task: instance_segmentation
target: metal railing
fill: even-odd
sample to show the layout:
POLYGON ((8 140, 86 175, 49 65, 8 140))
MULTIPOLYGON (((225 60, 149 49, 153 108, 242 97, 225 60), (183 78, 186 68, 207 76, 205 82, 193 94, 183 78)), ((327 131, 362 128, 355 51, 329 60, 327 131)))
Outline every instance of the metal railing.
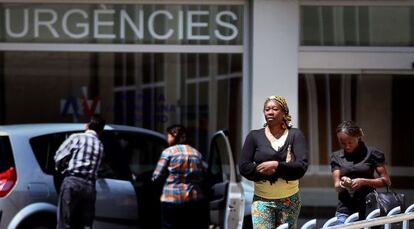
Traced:
POLYGON ((357 221, 359 218, 359 213, 357 212, 351 215, 346 219, 344 223, 347 224, 351 223, 352 222, 357 221))
POLYGON ((375 218, 374 219, 357 221, 349 224, 340 225, 329 228, 335 229, 336 228, 347 229, 351 229, 368 228, 368 227, 384 225, 394 223, 402 222, 412 220, 414 219, 414 212, 409 212, 411 213, 404 213, 390 216, 386 216, 375 218))
MULTIPOLYGON (((392 223, 397 223, 402 222, 402 229, 409 229, 409 221, 414 219, 414 204, 412 204, 401 214, 401 208, 397 207, 393 209, 385 216, 380 217, 380 210, 376 209, 368 214, 365 220, 358 221, 359 217, 357 212, 351 215, 346 219, 344 224, 340 225, 335 225, 338 217, 333 217, 327 220, 324 224, 322 228, 329 228, 334 229, 338 228, 345 229, 354 229, 367 228, 375 226, 379 226, 383 225, 385 229, 390 229, 392 223)), ((300 229, 311 229, 316 228, 317 219, 313 219, 306 222, 300 229)), ((287 223, 281 225, 276 229, 285 229, 289 228, 287 223)))

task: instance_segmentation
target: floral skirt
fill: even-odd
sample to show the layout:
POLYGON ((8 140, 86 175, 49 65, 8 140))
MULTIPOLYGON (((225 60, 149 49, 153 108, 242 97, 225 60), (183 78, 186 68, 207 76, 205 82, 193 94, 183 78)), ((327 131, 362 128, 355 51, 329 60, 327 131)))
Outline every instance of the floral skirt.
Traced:
POLYGON ((252 208, 252 218, 253 228, 258 229, 273 229, 285 223, 288 223, 290 229, 297 228, 297 222, 300 211, 301 205, 301 200, 299 192, 289 197, 280 199, 268 199, 264 198, 254 195, 253 199, 252 208))

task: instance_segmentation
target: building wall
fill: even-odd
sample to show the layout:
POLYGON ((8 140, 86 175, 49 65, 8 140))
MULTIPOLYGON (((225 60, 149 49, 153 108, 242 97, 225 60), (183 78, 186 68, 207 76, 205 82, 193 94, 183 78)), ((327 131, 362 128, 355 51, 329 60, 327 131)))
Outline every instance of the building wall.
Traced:
POLYGON ((283 96, 287 99, 294 126, 297 126, 298 114, 298 57, 299 31, 298 27, 299 21, 299 3, 295 0, 290 1, 280 0, 269 1, 267 0, 255 0, 252 4, 253 18, 252 33, 252 80, 251 129, 261 128, 264 124, 263 111, 263 105, 265 98, 271 95, 279 95, 283 96))
MULTIPOLYGON (((164 92, 167 104, 185 104, 196 97, 200 100, 198 93, 184 98, 186 88, 192 86, 194 77, 200 79, 199 85, 211 84, 206 101, 210 104, 219 104, 223 109, 210 107, 207 113, 213 122, 208 123, 209 134, 218 127, 229 126, 235 122, 233 131, 237 149, 241 147, 248 130, 262 128, 264 121, 262 109, 265 98, 271 95, 281 95, 287 98, 294 126, 299 127, 308 133, 307 137, 311 150, 310 160, 311 164, 310 169, 302 181, 302 190, 306 196, 303 200, 304 205, 324 205, 332 207, 336 204, 336 195, 333 189, 328 161, 329 153, 338 148, 333 130, 339 120, 354 118, 367 130, 365 140, 385 151, 388 162, 395 158, 398 163, 404 156, 396 156, 402 152, 392 152, 393 148, 399 142, 393 142, 391 133, 393 116, 392 86, 393 74, 402 74, 413 75, 414 49, 410 47, 386 47, 300 46, 301 26, 301 5, 389 5, 394 4, 413 5, 413 1, 361 1, 287 0, 245 0, 245 4, 248 24, 244 26, 244 36, 243 53, 236 51, 237 57, 244 55, 242 70, 230 71, 223 75, 229 77, 229 85, 235 74, 239 80, 243 77, 243 91, 238 87, 241 80, 232 85, 237 93, 229 94, 225 100, 218 95, 225 90, 220 90, 219 83, 214 77, 219 75, 222 59, 215 54, 208 57, 210 63, 199 61, 210 67, 209 72, 213 72, 208 80, 202 79, 203 74, 193 76, 187 72, 195 63, 181 63, 185 59, 192 59, 185 54, 180 58, 170 54, 166 55, 163 73, 167 76, 161 86, 168 85, 164 92), (319 109, 315 91, 308 104, 309 110, 299 116, 300 104, 304 102, 299 99, 300 89, 298 74, 303 74, 310 84, 316 84, 317 78, 322 75, 327 82, 335 77, 350 74, 359 81, 356 91, 356 99, 352 100, 351 80, 344 85, 341 101, 341 106, 319 109), (309 115, 309 126, 300 126, 299 121, 307 119, 309 115), (190 78, 188 85, 183 82, 185 77, 190 78), (323 130, 319 128, 321 122, 326 122, 323 130), (349 108, 355 106, 355 115, 349 108), (227 100, 233 102, 232 106, 228 106, 227 100), (237 117, 233 118, 234 112, 239 113, 237 117), (244 101, 240 103, 240 93, 244 101), (321 202, 321 192, 325 201, 321 202), (382 77, 387 73, 390 77, 382 77), (312 78, 314 73, 318 77, 312 78)), ((108 104, 103 103, 101 109, 110 111, 113 100, 115 75, 113 67, 116 57, 111 55, 104 55, 97 60, 100 67, 97 74, 103 77, 99 82, 99 93, 105 95, 104 99, 108 104)), ((0 101, 0 110, 4 104, 16 103, 12 110, 6 111, 8 117, 12 117, 10 122, 14 122, 13 115, 22 113, 27 109, 35 110, 40 106, 50 110, 50 105, 38 101, 38 105, 32 104, 23 109, 24 95, 33 90, 28 91, 23 88, 7 88, 9 97, 4 102, 0 101)), ((30 78, 31 72, 22 73, 19 67, 24 61, 11 58, 14 53, 0 54, 0 60, 5 59, 7 66, 16 66, 11 69, 0 69, 7 75, 21 75, 22 79, 7 77, 3 80, 6 87, 17 80, 27 79, 27 86, 34 85, 39 80, 30 78)), ((78 69, 70 69, 70 66, 62 66, 62 71, 71 70, 68 74, 89 76, 77 81, 72 90, 77 90, 80 86, 90 85, 91 73, 87 68, 93 64, 88 54, 76 59, 87 67, 78 69)), ((399 183, 404 190, 413 190, 406 181, 411 178, 412 170, 409 166, 390 169, 392 177, 403 177, 399 183)), ((199 4, 239 4, 244 1, 206 1, 199 4)), ((69 88, 59 88, 48 96, 56 97, 55 104, 59 104, 59 93, 69 88)), ((185 0, 183 1, 155 1, 159 3, 194 3, 199 1, 185 0)), ((149 3, 154 1, 128 0, 121 2, 134 4, 149 3)), ((179 123, 181 115, 173 113, 170 119, 179 123)), ((340 40, 343 32, 336 28, 334 34, 340 40)), ((103 3, 97 0, 79 1, 88 4, 103 3)), ((67 0, 54 1, 47 0, 43 2, 54 3, 58 2, 73 3, 67 0)), ((142 61, 137 61, 136 69, 141 69, 144 65, 142 61)), ((197 131, 204 128, 203 124, 195 123, 197 131)), ((41 114, 40 120, 50 120, 49 116, 41 114)), ((410 36, 408 29, 412 27, 409 23, 404 37, 410 36)), ((233 57, 230 55, 225 57, 230 64, 233 57)), ((109 4, 116 4, 120 1, 104 1, 109 4)), ((142 83, 137 83, 131 87, 140 88, 142 83)), ((136 78, 142 77, 140 72, 136 71, 136 78)), ((47 68, 45 64, 39 63, 38 67, 47 68)), ((29 0, 22 0, 18 2, 36 2, 29 0)), ((197 90, 205 90, 200 86, 196 86, 197 90)), ((412 151, 405 151, 407 157, 412 151)), ((66 91, 65 95, 75 93, 66 91)), ((199 63, 200 68, 204 69, 203 65, 199 63)), ((374 18, 382 15, 374 14, 374 18)), ((136 61, 142 57, 134 57, 136 61)), ((372 42, 377 42, 377 36, 372 42)), ((162 48, 156 52, 163 52, 162 48)), ((67 84, 74 80, 69 79, 67 84)), ((128 90, 130 85, 125 85, 128 90)), ((193 121, 198 121, 198 116, 193 121)))
POLYGON ((407 202, 414 202, 412 179, 412 147, 407 144, 414 139, 412 120, 408 116, 413 114, 413 103, 409 98, 414 82, 414 72, 412 64, 414 60, 413 36, 412 27, 413 1, 346 1, 304 0, 300 3, 300 40, 298 68, 300 76, 299 91, 300 97, 298 101, 300 113, 301 129, 304 130, 310 147, 311 167, 302 181, 302 191, 306 196, 303 200, 304 205, 323 206, 335 206, 336 194, 332 188, 332 180, 330 176, 329 157, 333 151, 340 149, 336 139, 335 128, 339 122, 350 119, 356 121, 363 129, 365 133, 363 139, 366 143, 379 149, 385 153, 387 169, 395 188, 406 194, 407 202), (324 201, 319 197, 323 193, 324 201))

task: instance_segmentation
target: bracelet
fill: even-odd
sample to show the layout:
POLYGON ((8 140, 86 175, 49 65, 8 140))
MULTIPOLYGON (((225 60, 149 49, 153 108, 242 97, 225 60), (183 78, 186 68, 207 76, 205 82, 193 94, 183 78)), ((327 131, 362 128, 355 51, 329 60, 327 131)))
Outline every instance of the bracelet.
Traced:
POLYGON ((343 180, 342 182, 341 180, 339 184, 341 188, 346 189, 346 188, 343 184, 343 180))

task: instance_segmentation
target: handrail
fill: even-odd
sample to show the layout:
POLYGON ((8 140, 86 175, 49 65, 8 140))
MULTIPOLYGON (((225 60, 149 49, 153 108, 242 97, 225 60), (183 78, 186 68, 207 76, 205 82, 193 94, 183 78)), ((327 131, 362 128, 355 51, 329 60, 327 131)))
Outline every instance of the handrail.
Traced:
POLYGON ((367 215, 366 220, 369 220, 374 218, 380 215, 380 209, 376 209, 374 210, 367 215))
POLYGON ((346 219, 344 223, 344 224, 348 224, 352 222, 357 221, 359 218, 359 213, 357 212, 355 213, 354 213, 348 217, 346 219))
MULTIPOLYGON (((399 206, 396 207, 390 210, 388 214, 386 215, 388 216, 395 215, 401 213, 401 207, 399 206)), ((388 223, 384 225, 384 229, 390 229, 391 227, 392 226, 388 223)))
MULTIPOLYGON (((404 213, 414 212, 414 204, 413 204, 408 207, 407 208, 404 213)), ((404 220, 403 223, 402 227, 403 229, 407 229, 409 228, 409 224, 408 220, 404 220)))
MULTIPOLYGON (((370 220, 375 218, 379 216, 380 216, 380 209, 376 209, 374 210, 368 214, 368 215, 365 220, 370 220)), ((370 229, 367 227, 363 228, 366 229, 370 229)))
POLYGON ((276 229, 288 229, 289 228, 289 224, 288 223, 284 223, 284 224, 278 226, 276 229))
POLYGON ((337 217, 333 217, 329 219, 324 223, 324 224, 322 228, 327 228, 332 226, 336 224, 337 222, 337 217))
POLYGON ((401 213, 401 207, 399 206, 396 207, 390 210, 388 214, 386 215, 388 216, 395 215, 401 213))
POLYGON ((300 228, 302 229, 315 228, 316 226, 316 219, 313 219, 308 221, 300 228))
MULTIPOLYGON (((395 223, 402 222, 402 229, 409 229, 409 221, 414 219, 414 204, 413 204, 407 207, 403 213, 401 213, 401 207, 396 207, 390 210, 387 216, 378 217, 380 214, 380 209, 377 209, 369 213, 365 220, 359 220, 359 214, 355 213, 351 215, 345 220, 344 224, 338 225, 330 226, 333 222, 337 221, 337 217, 333 217, 327 220, 323 226, 323 228, 327 228, 334 229, 338 228, 345 229, 353 229, 368 228, 374 226, 378 226, 383 225, 387 228, 390 228, 390 223, 395 223)), ((300 229, 308 229, 316 227, 316 219, 313 219, 306 222, 300 229)), ((281 225, 276 229, 284 229, 288 227, 287 223, 281 225)))
POLYGON ((403 213, 395 215, 379 217, 374 219, 369 219, 361 221, 357 221, 349 224, 344 225, 340 225, 331 227, 332 229, 336 228, 347 229, 357 229, 369 227, 382 225, 399 222, 405 221, 412 220, 414 219, 414 212, 409 212, 411 213, 403 213))
POLYGON ((414 212, 414 204, 413 204, 408 207, 407 208, 405 211, 405 213, 412 212, 414 212))

